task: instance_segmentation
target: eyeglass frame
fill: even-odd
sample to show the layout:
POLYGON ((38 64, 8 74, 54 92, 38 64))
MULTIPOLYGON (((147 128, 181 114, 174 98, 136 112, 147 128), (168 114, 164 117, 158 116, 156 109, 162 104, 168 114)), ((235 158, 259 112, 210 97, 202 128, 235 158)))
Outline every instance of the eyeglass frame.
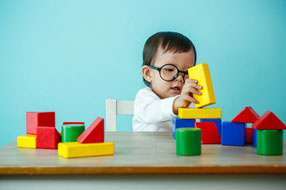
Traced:
POLYGON ((161 67, 157 67, 152 65, 148 65, 149 67, 158 71, 160 76, 162 80, 169 82, 173 81, 178 78, 180 73, 183 73, 183 81, 185 81, 185 75, 188 75, 188 71, 183 71, 179 70, 177 66, 173 64, 167 64, 163 65, 161 67), (163 79, 163 77, 161 75, 161 69, 167 65, 170 65, 175 67, 176 68, 178 72, 177 73, 173 78, 174 79, 169 80, 163 79))

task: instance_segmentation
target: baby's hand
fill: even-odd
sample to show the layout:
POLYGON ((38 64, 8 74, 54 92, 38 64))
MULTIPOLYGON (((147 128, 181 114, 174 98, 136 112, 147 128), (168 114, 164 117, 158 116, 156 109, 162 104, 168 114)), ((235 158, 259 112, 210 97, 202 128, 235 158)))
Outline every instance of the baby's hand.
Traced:
POLYGON ((193 94, 201 95, 201 92, 197 91, 201 89, 202 89, 202 87, 196 84, 199 82, 196 80, 190 79, 186 79, 186 80, 181 92, 181 95, 176 98, 173 104, 173 111, 177 116, 178 112, 178 108, 180 107, 187 108, 192 102, 196 104, 200 103, 195 99, 193 98, 193 94))

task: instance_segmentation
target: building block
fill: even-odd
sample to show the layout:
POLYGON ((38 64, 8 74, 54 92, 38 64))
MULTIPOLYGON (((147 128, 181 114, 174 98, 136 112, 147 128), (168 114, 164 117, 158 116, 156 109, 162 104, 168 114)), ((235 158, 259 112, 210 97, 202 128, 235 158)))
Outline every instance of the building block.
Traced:
POLYGON ((257 130, 257 154, 260 155, 282 155, 283 153, 283 134, 282 130, 257 130))
POLYGON ((99 143, 104 142, 104 119, 99 117, 77 138, 77 141, 81 143, 99 143))
POLYGON ((189 156, 200 155, 201 153, 201 129, 195 128, 180 128, 176 129, 176 155, 189 156))
POLYGON ((253 128, 245 128, 245 143, 248 144, 252 144, 253 142, 253 128))
POLYGON ((200 102, 198 103, 200 104, 195 104, 196 109, 197 108, 201 108, 204 107, 208 105, 214 104, 216 103, 215 96, 212 84, 210 73, 209 69, 208 64, 202 63, 188 69, 188 74, 190 78, 198 81, 198 85, 202 86, 202 90, 198 90, 203 94, 199 95, 193 94, 193 97, 200 102))
POLYGON ((176 138, 176 129, 181 128, 194 128, 194 127, 196 120, 194 119, 181 119, 177 117, 174 117, 172 121, 173 121, 172 124, 173 122, 172 129, 172 135, 175 140, 176 138))
POLYGON ((204 144, 219 144, 221 143, 221 139, 215 123, 213 122, 196 122, 195 124, 195 128, 200 128, 201 130, 201 143, 204 144))
POLYGON ((222 111, 221 109, 213 108, 195 109, 197 108, 179 108, 178 111, 178 117, 182 119, 220 119, 222 116, 222 111))
POLYGON ((282 130, 286 129, 286 127, 284 123, 272 112, 270 111, 266 111, 255 123, 254 121, 253 128, 255 129, 259 129, 264 130, 262 129, 277 130, 282 130))
POLYGON ((253 129, 253 138, 252 143, 254 147, 257 147, 257 130, 255 129, 253 129))
POLYGON ((37 127, 37 133, 36 146, 37 148, 48 149, 57 149, 58 144, 60 141, 60 135, 57 130, 56 128, 46 127, 37 127))
POLYGON ((68 143, 59 143, 58 148, 58 155, 65 158, 87 157, 94 156, 113 155, 114 153, 114 144, 113 142, 97 143, 84 143, 82 144, 78 142, 70 142, 68 143))
POLYGON ((64 125, 76 124, 81 125, 85 125, 85 123, 83 122, 63 122, 63 126, 64 125))
POLYGON ((40 126, 55 127, 55 112, 26 112, 26 133, 29 134, 36 134, 37 130, 37 127, 40 126))
POLYGON ((221 119, 200 119, 200 122, 215 122, 216 126, 220 136, 221 136, 221 119))
POLYGON ((32 135, 28 134, 24 136, 18 136, 17 139, 17 147, 22 148, 31 148, 35 149, 36 147, 36 135, 32 135))
POLYGON ((241 112, 232 119, 232 122, 241 123, 254 123, 259 117, 259 116, 252 107, 248 106, 250 107, 245 107, 241 112))
POLYGON ((80 136, 85 129, 85 126, 83 125, 79 125, 73 124, 75 125, 63 125, 62 128, 61 132, 62 130, 61 137, 62 135, 61 142, 76 142, 78 137, 80 136))
POLYGON ((224 122, 223 121, 221 131, 222 129, 221 144, 223 145, 240 146, 244 146, 245 144, 245 124, 243 123, 236 123, 228 122, 224 122))

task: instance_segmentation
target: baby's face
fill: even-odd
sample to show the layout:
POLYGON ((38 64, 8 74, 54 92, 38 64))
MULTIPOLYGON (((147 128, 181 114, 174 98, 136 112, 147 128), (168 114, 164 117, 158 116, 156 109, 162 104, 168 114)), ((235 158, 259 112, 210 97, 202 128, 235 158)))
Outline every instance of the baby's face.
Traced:
MULTIPOLYGON (((176 66, 180 71, 187 71, 187 69, 195 65, 195 56, 193 51, 192 50, 187 52, 178 53, 170 52, 169 51, 165 52, 161 49, 163 48, 158 48, 156 57, 155 58, 154 63, 153 65, 160 68, 161 67, 166 64, 172 64, 176 66)), ((175 96, 180 94, 186 78, 189 78, 187 74, 184 79, 182 75, 184 74, 180 73, 179 77, 174 80, 170 82, 163 80, 160 76, 159 72, 155 69, 151 69, 150 73, 151 77, 152 90, 161 98, 166 98, 175 96)))

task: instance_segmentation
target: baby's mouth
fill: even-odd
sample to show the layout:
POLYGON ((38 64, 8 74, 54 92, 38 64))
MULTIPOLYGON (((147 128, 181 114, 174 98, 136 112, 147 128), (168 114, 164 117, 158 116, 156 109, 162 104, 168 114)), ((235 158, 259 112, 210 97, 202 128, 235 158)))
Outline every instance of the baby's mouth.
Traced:
POLYGON ((179 94, 181 93, 181 88, 177 86, 173 87, 171 89, 172 92, 179 94))

